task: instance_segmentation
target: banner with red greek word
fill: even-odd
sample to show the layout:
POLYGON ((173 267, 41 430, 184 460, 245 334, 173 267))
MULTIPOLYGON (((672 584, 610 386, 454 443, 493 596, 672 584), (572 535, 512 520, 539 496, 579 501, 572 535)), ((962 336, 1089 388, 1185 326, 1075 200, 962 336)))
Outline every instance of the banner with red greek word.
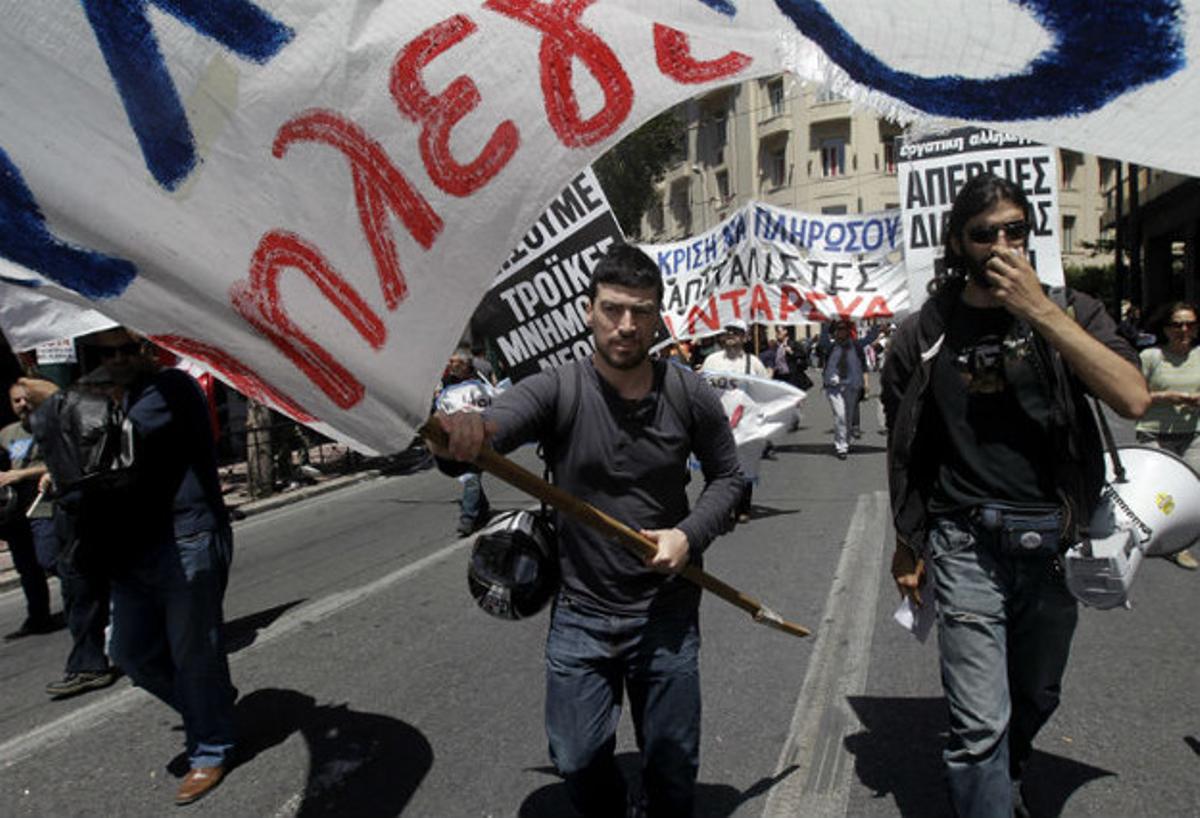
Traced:
POLYGON ((800 411, 807 394, 797 387, 782 381, 747 375, 703 371, 699 374, 717 391, 731 427, 743 473, 748 480, 757 481, 760 461, 767 443, 782 436, 802 419, 800 411))
POLYGON ((907 273, 915 309, 924 301, 930 279, 944 275, 944 227, 957 193, 969 179, 986 171, 1004 178, 1019 186, 1030 200, 1032 221, 1026 245, 1032 262, 1042 281, 1052 285, 1064 284, 1059 227, 1057 154, 1056 149, 987 129, 961 128, 901 141, 899 148, 900 163, 898 169, 907 273))
POLYGON ((709 231, 691 240, 659 245, 641 245, 657 261, 665 283, 663 319, 672 335, 679 340, 700 338, 718 333, 733 318, 752 324, 802 324, 841 316, 859 319, 888 318, 908 308, 908 281, 904 271, 899 210, 853 215, 818 215, 786 210, 753 201, 709 231))
POLYGON ((424 415, 437 374, 497 268, 554 197, 601 153, 655 113, 713 88, 786 70, 832 86, 899 119, 934 117, 976 122, 1042 142, 1188 173, 1200 173, 1200 154, 1192 145, 1200 120, 1200 0, 1153 0, 1062 10, 1051 0, 883 4, 849 0, 832 9, 815 0, 648 2, 636 0, 91 0, 56 2, 4 1, 0 41, 0 257, 48 297, 71 294, 181 354, 203 362, 244 393, 302 419, 320 418, 371 449, 398 450, 424 415))
POLYGON ((585 323, 585 309, 592 270, 608 246, 624 237, 595 176, 589 168, 552 201, 507 260, 470 321, 473 337, 488 339, 499 356, 504 374, 514 382, 544 369, 555 368, 571 360, 590 357, 594 349, 591 330, 585 323))

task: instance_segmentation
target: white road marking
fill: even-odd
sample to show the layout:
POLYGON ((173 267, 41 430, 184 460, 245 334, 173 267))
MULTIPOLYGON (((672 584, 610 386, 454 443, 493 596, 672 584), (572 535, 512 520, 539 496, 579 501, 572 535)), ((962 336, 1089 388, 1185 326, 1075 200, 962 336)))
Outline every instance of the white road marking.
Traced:
POLYGON ((865 689, 884 552, 884 538, 890 528, 888 495, 883 491, 859 496, 828 597, 810 663, 797 700, 791 727, 776 767, 776 777, 792 766, 799 768, 771 789, 763 813, 763 818, 844 818, 848 808, 852 764, 843 739, 862 728, 846 699, 863 693, 865 689))
MULTIPOLYGON (((412 577, 442 562, 464 550, 473 542, 474 536, 460 540, 363 586, 336 593, 295 609, 285 614, 257 634, 253 644, 229 658, 234 666, 247 654, 311 624, 316 623, 412 577)), ((36 753, 101 724, 150 700, 151 696, 138 688, 128 688, 109 694, 81 708, 0 744, 0 769, 8 767, 36 753)))

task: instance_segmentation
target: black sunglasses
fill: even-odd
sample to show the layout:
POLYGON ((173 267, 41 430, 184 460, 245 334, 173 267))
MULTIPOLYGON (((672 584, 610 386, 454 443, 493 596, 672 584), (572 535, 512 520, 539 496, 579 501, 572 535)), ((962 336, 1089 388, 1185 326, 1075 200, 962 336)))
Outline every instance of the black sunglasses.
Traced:
POLYGON ((1028 222, 1021 220, 972 228, 965 232, 971 242, 979 244, 989 244, 995 242, 1002 229, 1008 239, 1015 241, 1023 240, 1028 235, 1030 227, 1028 222))
POLYGON ((1166 327, 1176 329, 1187 329, 1196 326, 1197 322, 1195 321, 1170 321, 1165 324, 1166 327))

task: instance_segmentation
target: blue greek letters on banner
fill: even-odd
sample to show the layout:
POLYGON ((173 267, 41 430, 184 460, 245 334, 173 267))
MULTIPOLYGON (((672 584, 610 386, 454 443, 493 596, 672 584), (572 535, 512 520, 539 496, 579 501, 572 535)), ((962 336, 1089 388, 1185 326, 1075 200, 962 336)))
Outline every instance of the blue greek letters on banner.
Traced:
MULTIPOLYGON (((4 151, 0 148, 0 257, 36 272, 66 288, 92 299, 115 297, 121 294, 137 275, 137 268, 129 261, 70 245, 58 239, 49 232, 42 214, 19 171, 4 151)), ((5 282, 32 287, 38 283, 5 277, 5 282)))
POLYGON ((1182 13, 1178 0, 1147 0, 1137 3, 1097 3, 1086 0, 1017 0, 1016 4, 1035 18, 1051 35, 1055 44, 1018 74, 973 80, 959 76, 924 77, 893 69, 860 45, 817 0, 775 0, 780 10, 791 19, 799 31, 814 42, 856 82, 877 89, 929 113, 966 119, 1010 121, 1078 115, 1099 109, 1130 90, 1173 75, 1186 63, 1182 13))
POLYGON ((197 162, 194 139, 182 104, 146 14, 150 3, 246 59, 264 64, 292 39, 295 33, 248 0, 81 0, 150 172, 162 188, 173 191, 189 174, 197 162))

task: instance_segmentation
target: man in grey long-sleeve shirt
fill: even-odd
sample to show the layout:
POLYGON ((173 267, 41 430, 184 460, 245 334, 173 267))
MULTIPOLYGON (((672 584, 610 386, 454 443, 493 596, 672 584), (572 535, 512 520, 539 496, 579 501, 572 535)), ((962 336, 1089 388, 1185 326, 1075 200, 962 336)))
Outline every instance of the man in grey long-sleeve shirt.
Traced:
POLYGON ((439 417, 450 435, 450 446, 437 454, 471 461, 486 438, 502 453, 532 440, 544 441, 557 485, 643 533, 658 544, 658 555, 645 562, 595 531, 564 517, 559 520, 559 560, 564 581, 553 608, 547 646, 546 725, 552 760, 565 778, 574 807, 586 816, 624 815, 628 806, 624 783, 612 759, 623 694, 627 691, 643 757, 643 806, 649 816, 691 816, 699 753, 700 697, 698 662, 699 588, 675 575, 688 563, 700 565, 702 551, 725 529, 742 487, 734 442, 716 394, 693 373, 648 359, 662 297, 662 278, 653 260, 634 247, 621 244, 612 246, 594 270, 587 313, 597 349, 591 360, 575 362, 562 371, 539 373, 503 393, 482 417, 471 412, 439 417), (686 492, 688 455, 696 453, 707 485, 690 512, 686 492), (561 395, 570 394, 570 405, 559 406, 561 395))

